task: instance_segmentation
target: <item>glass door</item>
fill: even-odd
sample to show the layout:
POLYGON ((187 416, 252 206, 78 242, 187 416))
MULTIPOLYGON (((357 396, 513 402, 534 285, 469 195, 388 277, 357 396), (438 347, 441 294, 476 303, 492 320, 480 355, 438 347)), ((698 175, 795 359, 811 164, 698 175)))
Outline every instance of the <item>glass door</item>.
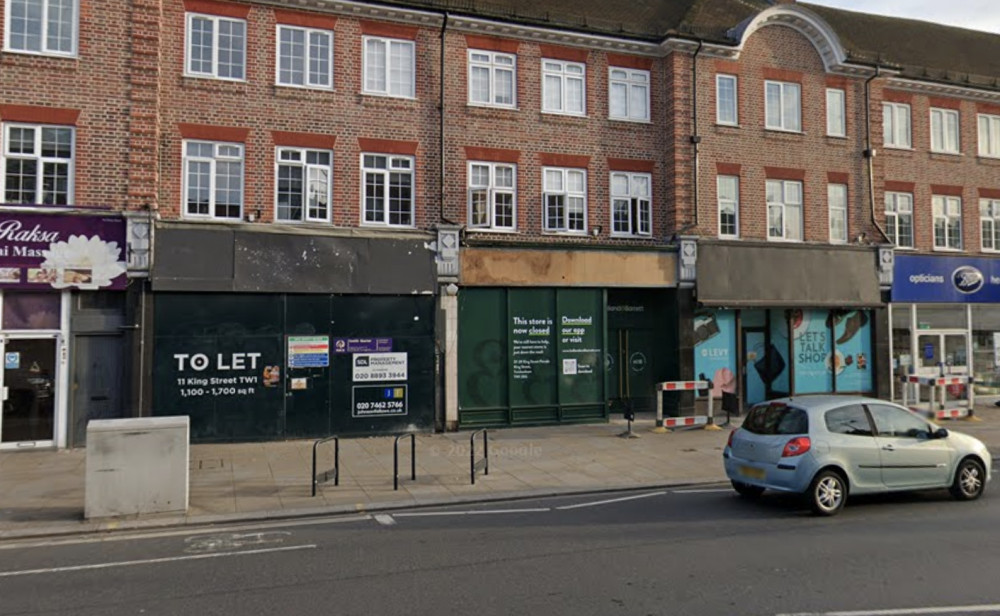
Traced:
POLYGON ((14 448, 26 446, 45 446, 54 444, 55 411, 55 382, 57 338, 53 337, 39 338, 16 338, 0 336, 0 346, 4 360, 3 369, 0 375, 0 397, 2 401, 2 412, 0 416, 0 448, 14 448))
POLYGON ((921 331, 917 338, 917 359, 918 373, 927 376, 939 374, 942 368, 949 374, 969 374, 968 357, 968 341, 966 332, 921 331))

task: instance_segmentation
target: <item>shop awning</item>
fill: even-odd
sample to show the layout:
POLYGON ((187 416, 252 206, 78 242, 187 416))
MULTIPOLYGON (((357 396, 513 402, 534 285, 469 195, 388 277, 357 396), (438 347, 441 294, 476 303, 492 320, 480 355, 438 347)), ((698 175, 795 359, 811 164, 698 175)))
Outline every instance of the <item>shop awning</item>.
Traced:
POLYGON ((749 306, 798 307, 876 307, 882 305, 876 269, 876 252, 874 248, 800 245, 771 245, 699 242, 697 265, 697 300, 704 305, 734 307, 749 306))

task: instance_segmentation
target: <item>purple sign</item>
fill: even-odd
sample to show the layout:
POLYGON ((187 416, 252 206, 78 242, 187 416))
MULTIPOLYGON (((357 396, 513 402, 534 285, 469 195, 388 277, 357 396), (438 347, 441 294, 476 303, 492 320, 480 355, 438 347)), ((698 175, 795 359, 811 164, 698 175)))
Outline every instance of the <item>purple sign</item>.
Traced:
POLYGON ((126 287, 127 281, 124 257, 126 224, 124 218, 107 215, 40 214, 0 211, 0 288, 40 289, 45 288, 111 289, 120 290, 126 287))
POLYGON ((335 338, 333 346, 334 353, 369 353, 392 352, 392 338, 335 338))

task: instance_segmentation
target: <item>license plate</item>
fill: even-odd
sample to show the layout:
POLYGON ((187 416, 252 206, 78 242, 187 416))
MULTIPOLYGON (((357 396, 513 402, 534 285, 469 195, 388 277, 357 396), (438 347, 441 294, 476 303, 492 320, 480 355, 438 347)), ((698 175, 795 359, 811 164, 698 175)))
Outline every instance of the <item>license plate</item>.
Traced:
POLYGON ((740 475, 747 478, 763 481, 766 476, 765 470, 757 468, 745 466, 740 466, 739 471, 740 475))

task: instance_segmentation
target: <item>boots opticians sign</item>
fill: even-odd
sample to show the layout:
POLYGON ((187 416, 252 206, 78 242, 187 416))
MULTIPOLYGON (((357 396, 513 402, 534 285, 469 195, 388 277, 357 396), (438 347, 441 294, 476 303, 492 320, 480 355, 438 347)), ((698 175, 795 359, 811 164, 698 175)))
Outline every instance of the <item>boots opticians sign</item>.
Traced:
POLYGON ((892 291, 892 302, 996 303, 1000 303, 1000 259, 926 256, 917 255, 911 256, 896 254, 892 291))
POLYGON ((124 258, 126 222, 121 217, 68 214, 27 214, 18 212, 0 211, 0 288, 38 289, 43 288, 124 289, 127 282, 124 258))

